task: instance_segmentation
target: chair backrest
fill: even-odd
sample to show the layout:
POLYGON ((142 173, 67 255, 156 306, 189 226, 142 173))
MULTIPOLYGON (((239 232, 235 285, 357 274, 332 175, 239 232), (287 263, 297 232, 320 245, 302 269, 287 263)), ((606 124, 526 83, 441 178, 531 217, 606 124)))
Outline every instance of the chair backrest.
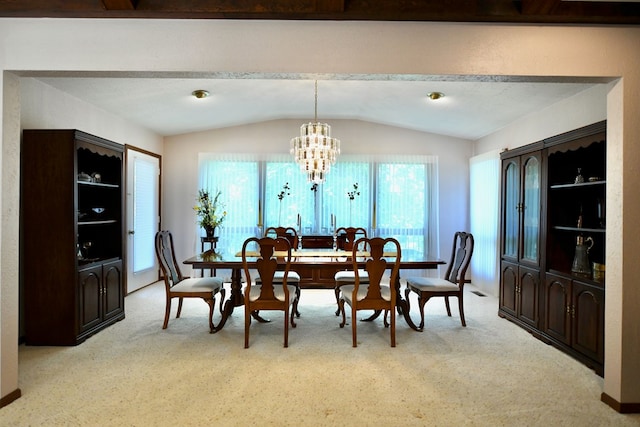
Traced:
POLYGON ((242 255, 243 267, 247 282, 245 293, 249 294, 252 283, 249 263, 249 259, 255 259, 255 268, 261 281, 261 291, 259 299, 264 300, 276 300, 274 293, 274 283, 278 286, 282 286, 284 290, 285 295, 288 301, 288 293, 287 282, 291 261, 291 247, 288 240, 282 237, 275 238, 267 237, 258 238, 252 237, 245 240, 242 249, 242 255), (284 267, 284 273, 282 279, 274 280, 275 275, 279 265, 284 267), (274 252, 282 250, 278 247, 287 247, 285 256, 276 259, 274 252), (250 253, 255 250, 249 247, 253 241, 257 246, 258 255, 256 258, 254 253, 250 253))
POLYGON ((157 257, 161 267, 166 286, 169 288, 183 280, 183 277, 175 257, 172 234, 168 231, 164 230, 156 233, 155 240, 155 248, 157 257))
MULTIPOLYGON (((298 244, 298 238, 297 231, 292 227, 269 227, 265 230, 264 237, 273 237, 271 238, 283 237, 288 240, 290 248, 296 248, 298 244)), ((275 250, 282 251, 287 250, 285 245, 281 244, 275 250)))
POLYGON ((456 284, 461 288, 464 286, 465 276, 470 263, 474 247, 474 239, 471 233, 458 231, 454 235, 451 258, 445 275, 445 279, 456 284))
MULTIPOLYGON (((382 299, 380 288, 385 272, 390 269, 390 286, 392 287, 397 283, 401 259, 401 248, 399 242, 393 238, 387 238, 376 237, 372 238, 361 238, 355 241, 352 250, 352 254, 353 270, 355 274, 355 287, 358 288, 360 284, 360 270, 358 266, 357 251, 367 250, 370 253, 366 260, 364 269, 368 275, 368 291, 365 299, 382 299), (396 252, 396 256, 393 260, 384 258, 384 249, 386 245, 391 245, 395 247, 389 249, 396 252)), ((391 301, 394 306, 396 293, 393 290, 391 293, 391 301)))
POLYGON ((352 251, 355 241, 361 238, 367 238, 367 233, 365 228, 359 227, 341 227, 336 230, 336 242, 339 250, 352 251))

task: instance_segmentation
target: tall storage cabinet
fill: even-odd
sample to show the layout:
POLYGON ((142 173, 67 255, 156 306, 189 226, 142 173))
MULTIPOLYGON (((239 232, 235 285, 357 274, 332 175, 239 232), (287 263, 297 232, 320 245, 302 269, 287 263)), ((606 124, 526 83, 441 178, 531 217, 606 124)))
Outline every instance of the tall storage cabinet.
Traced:
POLYGON ((124 318, 124 237, 123 146, 77 130, 24 130, 21 155, 21 281, 23 289, 25 343, 32 345, 75 345, 107 326, 124 318))
POLYGON ((501 263, 499 315, 508 319, 528 330, 535 336, 561 349, 602 374, 604 359, 604 302, 605 296, 604 273, 605 254, 606 144, 606 122, 600 122, 502 154, 501 263))
POLYGON ((503 156, 502 169, 502 215, 501 220, 502 238, 501 251, 502 255, 501 264, 500 310, 518 321, 535 328, 539 325, 538 295, 540 290, 541 276, 541 254, 542 190, 543 164, 540 146, 528 147, 524 150, 509 152, 508 156, 503 156))

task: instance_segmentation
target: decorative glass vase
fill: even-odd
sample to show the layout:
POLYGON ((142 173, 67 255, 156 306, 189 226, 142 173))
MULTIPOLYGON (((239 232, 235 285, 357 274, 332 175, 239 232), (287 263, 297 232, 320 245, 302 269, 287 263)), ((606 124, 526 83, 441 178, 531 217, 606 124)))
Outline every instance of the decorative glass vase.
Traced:
POLYGON ((213 238, 215 237, 216 227, 206 226, 204 228, 206 233, 206 237, 209 238, 213 238))

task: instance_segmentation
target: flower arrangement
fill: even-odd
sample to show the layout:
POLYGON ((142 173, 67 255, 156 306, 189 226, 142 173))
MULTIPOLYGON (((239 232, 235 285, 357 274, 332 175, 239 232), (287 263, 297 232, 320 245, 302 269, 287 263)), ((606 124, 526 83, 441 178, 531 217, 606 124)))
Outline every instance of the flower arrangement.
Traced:
POLYGON ((281 203, 285 196, 291 195, 290 194, 290 188, 288 184, 288 182, 286 182, 282 190, 277 196, 281 203))
POLYGON ((354 183, 353 186, 353 190, 348 192, 347 191, 348 198, 349 196, 350 201, 352 201, 356 198, 355 197, 360 195, 360 193, 358 190, 358 183, 354 183))
POLYGON ((208 191, 201 189, 198 194, 198 204, 192 208, 196 211, 198 218, 198 223, 207 233, 207 237, 213 237, 213 235, 215 228, 221 226, 227 214, 225 210, 218 212, 224 208, 224 206, 219 200, 222 191, 218 191, 212 199, 208 191))
POLYGON ((349 224, 352 225, 352 203, 356 197, 360 195, 360 191, 358 189, 358 184, 357 182, 353 184, 353 189, 354 190, 347 192, 347 197, 348 195, 350 201, 349 208, 349 224))
POLYGON ((281 225, 282 202, 285 197, 290 195, 290 188, 288 183, 287 181, 278 195, 277 196, 280 202, 279 207, 278 226, 282 226, 281 225))

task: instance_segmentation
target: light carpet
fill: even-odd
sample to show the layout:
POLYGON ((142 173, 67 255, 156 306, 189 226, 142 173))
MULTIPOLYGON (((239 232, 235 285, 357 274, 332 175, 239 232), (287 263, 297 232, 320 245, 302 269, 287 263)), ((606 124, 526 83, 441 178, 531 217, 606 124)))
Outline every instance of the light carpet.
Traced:
POLYGON ((47 425, 52 426, 247 426, 351 425, 428 426, 639 426, 640 415, 621 415, 600 401, 603 380, 591 370, 497 315, 497 299, 472 294, 473 286, 468 286, 465 297, 467 328, 461 327, 454 299, 454 317, 447 317, 442 299, 432 299, 427 305, 427 325, 423 333, 412 331, 399 316, 397 323, 397 348, 389 347, 389 333, 380 320, 358 323, 358 348, 352 348, 350 324, 340 330, 332 290, 303 290, 297 329, 290 329, 289 348, 284 349, 282 313, 264 313, 274 321, 268 324, 252 323, 249 349, 243 349, 243 308, 237 308, 221 333, 208 334, 206 304, 199 300, 186 300, 180 320, 172 317, 167 330, 161 329, 164 312, 164 288, 159 282, 126 297, 126 318, 75 347, 45 347, 19 346, 19 385, 24 396, 0 410, 0 424, 7 426, 47 425))

